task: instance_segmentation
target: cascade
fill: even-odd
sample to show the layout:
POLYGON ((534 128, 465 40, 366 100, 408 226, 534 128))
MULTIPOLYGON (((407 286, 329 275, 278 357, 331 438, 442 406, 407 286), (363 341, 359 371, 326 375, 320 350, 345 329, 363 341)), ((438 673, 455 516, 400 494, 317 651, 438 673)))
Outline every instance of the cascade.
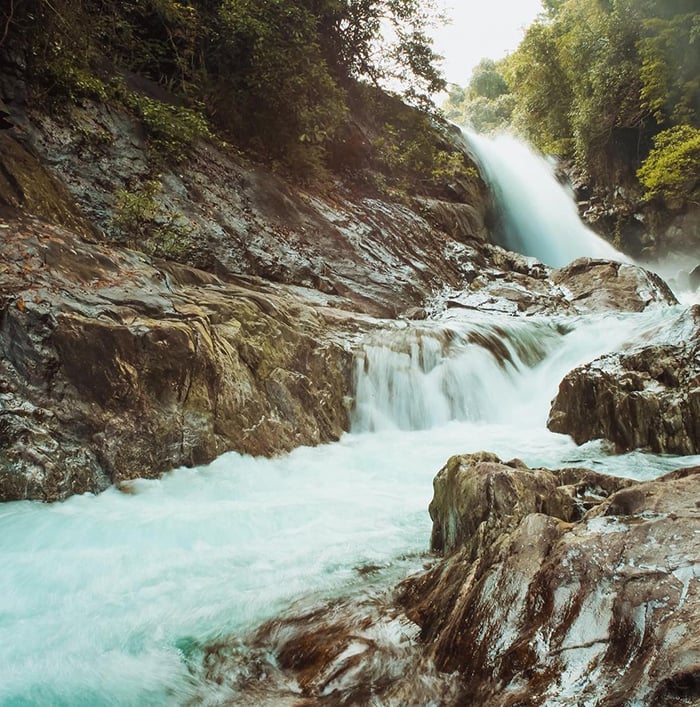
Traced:
POLYGON ((524 143, 511 135, 503 134, 492 138, 467 132, 466 138, 485 180, 491 188, 497 213, 496 236, 503 247, 535 258, 550 266, 561 267, 582 256, 626 261, 630 260, 585 226, 581 221, 571 195, 557 180, 552 165, 543 157, 537 154, 524 143))
MULTIPOLYGON (((544 424, 551 398, 563 373, 663 320, 664 309, 640 314, 610 315, 561 324, 551 320, 499 318, 397 324, 370 339, 358 356, 353 431, 334 444, 299 449, 276 459, 257 459, 229 452, 204 468, 176 470, 157 480, 133 480, 124 494, 114 487, 98 496, 76 496, 56 505, 20 501, 0 506, 3 569, 0 584, 0 704, 115 705, 166 704, 262 704, 266 699, 240 699, 247 682, 221 693, 197 671, 199 647, 232 636, 241 636, 240 662, 242 675, 274 672, 275 665, 244 662, 273 654, 273 647, 257 644, 254 629, 267 619, 283 618, 333 597, 365 596, 379 585, 390 586, 421 567, 430 532, 429 505, 433 475, 452 454, 489 450, 506 459, 518 457, 531 466, 588 466, 611 473, 650 478, 700 459, 641 454, 611 456, 596 442, 578 448, 570 438, 549 432, 544 424), (249 634, 255 651, 244 643, 249 634)), ((255 689, 265 690, 262 679, 253 681, 255 689)))
POLYGON ((452 322, 449 326, 440 324, 404 328, 382 333, 381 340, 368 340, 356 359, 355 378, 356 401, 351 428, 356 432, 388 429, 415 430, 435 428, 452 421, 493 422, 506 420, 514 407, 513 397, 521 387, 525 370, 541 361, 560 343, 566 327, 550 322, 492 321, 452 322))

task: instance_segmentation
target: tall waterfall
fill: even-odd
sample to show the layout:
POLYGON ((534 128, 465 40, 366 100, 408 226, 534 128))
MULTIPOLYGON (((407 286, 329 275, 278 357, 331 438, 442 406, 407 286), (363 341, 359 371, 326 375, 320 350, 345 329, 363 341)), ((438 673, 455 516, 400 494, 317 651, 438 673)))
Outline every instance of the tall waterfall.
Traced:
POLYGON ((626 257, 585 226, 581 221, 571 196, 556 178, 551 164, 515 137, 505 134, 491 138, 467 132, 466 137, 485 180, 491 188, 498 216, 495 234, 505 248, 530 256, 554 267, 560 267, 579 257, 585 256, 627 261, 626 257))

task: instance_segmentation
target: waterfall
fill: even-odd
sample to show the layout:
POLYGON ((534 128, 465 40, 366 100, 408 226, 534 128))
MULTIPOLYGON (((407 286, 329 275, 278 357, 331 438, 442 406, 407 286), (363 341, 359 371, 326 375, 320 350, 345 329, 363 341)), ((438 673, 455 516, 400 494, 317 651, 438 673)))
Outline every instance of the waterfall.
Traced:
POLYGON ((380 339, 369 339, 356 358, 355 378, 356 400, 352 423, 352 431, 417 430, 436 428, 451 421, 472 422, 502 422, 513 408, 512 397, 525 370, 538 363, 560 342, 565 328, 551 322, 508 322, 478 322, 426 325, 383 332, 380 339))
POLYGON ((485 180, 491 188, 498 216, 495 237, 503 247, 535 258, 553 267, 561 267, 581 256, 628 261, 629 259, 585 226, 580 220, 576 206, 569 192, 559 183, 549 162, 513 136, 504 134, 491 138, 467 132, 466 138, 485 180))

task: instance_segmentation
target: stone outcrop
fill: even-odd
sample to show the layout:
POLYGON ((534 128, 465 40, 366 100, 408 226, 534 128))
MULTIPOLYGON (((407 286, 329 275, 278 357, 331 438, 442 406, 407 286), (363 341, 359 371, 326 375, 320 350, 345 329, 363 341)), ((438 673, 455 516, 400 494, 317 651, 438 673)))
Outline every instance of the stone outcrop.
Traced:
POLYGON ((457 671, 462 678, 461 695, 454 704, 485 705, 567 705, 580 702, 609 705, 644 704, 690 704, 700 698, 700 569, 697 551, 700 511, 695 500, 700 489, 700 467, 681 471, 652 482, 636 483, 579 470, 553 472, 503 465, 489 454, 453 458, 438 476, 431 511, 434 522, 433 539, 451 538, 450 544, 441 543, 448 557, 424 575, 404 582, 400 597, 409 617, 422 627, 421 637, 440 671, 457 671), (585 506, 566 504, 586 497, 591 508, 577 521, 576 517, 585 506), (545 503, 544 491, 554 487, 554 502, 545 503))
POLYGON ((568 265, 553 272, 551 278, 554 283, 564 289, 568 300, 580 311, 607 311, 612 310, 638 312, 653 304, 676 304, 677 300, 666 284, 658 275, 632 264, 586 258, 579 258, 568 265))
POLYGON ((476 561, 486 548, 493 548, 529 514, 540 513, 569 522, 582 516, 587 505, 632 482, 596 473, 586 469, 570 469, 555 471, 544 469, 530 469, 517 459, 504 464, 495 454, 481 453, 452 457, 433 480, 434 494, 429 509, 433 523, 431 550, 443 554, 450 554, 460 547, 471 561, 476 561))
POLYGON ((677 300, 667 285, 658 275, 634 264, 581 257, 565 267, 554 270, 531 258, 508 252, 493 246, 484 246, 480 251, 481 263, 477 257, 478 268, 467 269, 468 286, 460 290, 447 293, 444 299, 445 307, 490 311, 513 315, 552 314, 568 314, 572 315, 611 311, 640 312, 651 306, 677 304, 677 300))
MULTIPOLYGON (((187 262, 217 275, 254 275, 279 283, 301 286, 344 297, 349 307, 383 317, 394 317, 444 286, 460 287, 463 283, 458 259, 464 242, 485 240, 484 214, 487 200, 483 184, 476 178, 461 187, 453 202, 432 198, 393 200, 375 189, 333 178, 321 188, 304 187, 244 158, 237 152, 207 141, 193 145, 186 161, 177 165, 158 163, 157 190, 153 197, 160 222, 179 224, 187 262)), ((124 234, 114 227, 120 213, 120 194, 136 198, 154 178, 153 159, 140 124, 119 108, 89 102, 71 108, 70 119, 17 113, 14 133, 21 134, 36 155, 68 189, 102 241, 148 250, 153 247, 136 234, 124 234)), ((166 257, 183 260, 183 254, 171 251, 166 257)))
POLYGON ((333 309, 334 299, 317 293, 306 302, 302 293, 249 278, 223 280, 196 269, 152 259, 138 252, 86 243, 67 230, 30 219, 1 222, 3 243, 0 270, 0 499, 28 498, 54 500, 85 491, 94 492, 135 477, 153 477, 176 466, 206 463, 227 450, 269 455, 299 446, 337 439, 349 423, 345 396, 349 393, 351 355, 344 337, 362 324, 333 309))
POLYGON ((430 510, 433 521, 433 547, 443 555, 431 568, 402 582, 396 593, 364 594, 362 599, 343 599, 321 606, 299 606, 284 616, 261 625, 251 636, 200 646, 194 674, 200 691, 194 701, 213 693, 243 706, 264 703, 306 705, 365 704, 434 704, 472 707, 602 705, 691 705, 700 700, 700 563, 698 555, 700 468, 683 469, 646 484, 582 469, 530 469, 517 459, 507 464, 485 452, 451 458, 435 479, 435 493, 430 510))
POLYGON ((621 449, 645 448, 656 452, 682 454, 700 454, 700 306, 695 305, 656 332, 654 336, 633 343, 624 351, 606 355, 572 371, 564 378, 552 406, 548 422, 549 429, 568 434, 579 444, 592 439, 603 438, 611 441, 621 449))

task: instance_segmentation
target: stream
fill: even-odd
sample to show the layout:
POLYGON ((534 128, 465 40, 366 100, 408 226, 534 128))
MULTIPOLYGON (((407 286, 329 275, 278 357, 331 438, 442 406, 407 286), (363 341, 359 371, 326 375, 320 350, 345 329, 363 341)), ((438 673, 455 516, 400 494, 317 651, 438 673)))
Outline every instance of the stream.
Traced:
POLYGON ((385 330, 368 338, 357 353, 352 429, 336 443, 298 450, 273 460, 227 453, 206 467, 174 470, 158 480, 134 480, 122 492, 114 487, 97 496, 75 496, 62 503, 13 502, 0 506, 2 572, 0 576, 0 705, 137 705, 186 703, 199 688, 186 662, 187 646, 247 635, 264 620, 285 616, 292 606, 378 591, 421 567, 427 556, 431 524, 427 510, 435 474, 452 454, 489 450, 505 460, 518 457, 530 466, 581 466, 638 479, 651 479, 678 467, 700 463, 700 458, 650 455, 638 452, 614 456, 602 442, 577 446, 567 437, 546 430, 549 404, 564 373, 679 313, 679 307, 648 310, 640 314, 612 314, 573 318, 522 318, 453 311, 427 323, 387 322, 385 330))

